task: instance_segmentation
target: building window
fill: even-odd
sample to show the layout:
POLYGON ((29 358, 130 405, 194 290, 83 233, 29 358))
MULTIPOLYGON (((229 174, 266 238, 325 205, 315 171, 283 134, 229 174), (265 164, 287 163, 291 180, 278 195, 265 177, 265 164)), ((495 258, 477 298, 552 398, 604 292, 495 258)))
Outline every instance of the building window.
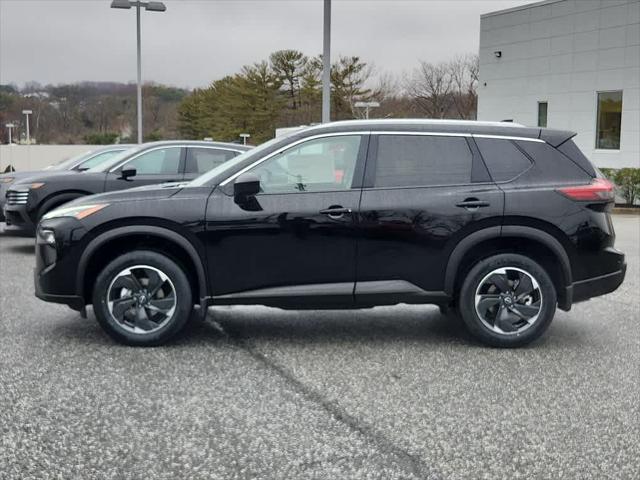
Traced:
POLYGON ((547 123, 548 103, 546 102, 538 102, 538 124, 537 122, 538 127, 547 127, 547 123))
POLYGON ((596 149, 620 150, 620 144, 622 107, 622 91, 611 91, 609 92, 598 92, 597 97, 597 126, 596 149))

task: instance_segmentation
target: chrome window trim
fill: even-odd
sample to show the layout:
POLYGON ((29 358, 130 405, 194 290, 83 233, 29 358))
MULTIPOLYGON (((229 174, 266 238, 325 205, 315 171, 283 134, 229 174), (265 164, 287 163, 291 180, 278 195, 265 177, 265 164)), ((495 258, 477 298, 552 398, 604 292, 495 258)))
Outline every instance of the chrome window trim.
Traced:
POLYGON ((460 137, 472 137, 472 133, 448 132, 417 131, 373 131, 369 133, 372 135, 394 135, 417 136, 437 136, 460 137))
POLYGON ((536 138, 512 136, 500 135, 476 134, 472 134, 472 137, 477 138, 501 139, 503 140, 526 141, 534 142, 539 143, 546 143, 544 140, 536 138))
POLYGON ((157 150, 173 148, 199 148, 214 149, 219 150, 230 151, 238 153, 242 153, 245 151, 231 148, 223 147, 219 147, 211 145, 199 145, 180 144, 176 145, 170 145, 154 147, 143 151, 113 167, 107 173, 112 173, 122 166, 134 160, 143 155, 157 150))
POLYGON ((348 136, 355 135, 364 136, 369 134, 372 132, 364 131, 351 131, 347 132, 332 132, 305 137, 294 142, 286 145, 278 149, 264 157, 243 168, 220 183, 221 188, 222 187, 229 183, 240 175, 257 166, 267 160, 299 144, 316 139, 340 136, 348 136))
POLYGON ((339 136, 356 135, 396 135, 419 136, 436 136, 488 138, 511 140, 528 141, 545 143, 543 140, 535 138, 500 135, 490 135, 469 133, 453 132, 413 131, 400 130, 398 131, 364 131, 357 131, 332 132, 308 136, 282 147, 277 150, 245 167, 221 182, 219 186, 223 187, 236 178, 246 172, 272 157, 301 143, 320 138, 339 136))

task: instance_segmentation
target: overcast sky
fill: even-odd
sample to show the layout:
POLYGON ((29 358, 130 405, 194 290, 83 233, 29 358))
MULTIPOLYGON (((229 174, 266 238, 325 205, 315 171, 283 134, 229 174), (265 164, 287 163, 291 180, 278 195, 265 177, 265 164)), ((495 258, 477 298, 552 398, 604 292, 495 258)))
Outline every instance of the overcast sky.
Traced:
MULTIPOLYGON (((147 12, 142 14, 143 62, 143 79, 185 87, 205 86, 213 80, 235 72, 243 65, 264 59, 273 51, 287 48, 300 50, 312 56, 322 51, 322 0, 166 0, 166 13, 147 12)), ((33 80, 44 84, 83 81, 135 81, 135 11, 109 9, 110 0, 0 0, 0 83, 22 83, 33 80)), ((523 0, 333 0, 332 54, 358 55, 375 64, 378 70, 400 74, 413 68, 420 59, 431 61, 445 60, 458 53, 478 52, 480 14, 532 2, 523 0)))

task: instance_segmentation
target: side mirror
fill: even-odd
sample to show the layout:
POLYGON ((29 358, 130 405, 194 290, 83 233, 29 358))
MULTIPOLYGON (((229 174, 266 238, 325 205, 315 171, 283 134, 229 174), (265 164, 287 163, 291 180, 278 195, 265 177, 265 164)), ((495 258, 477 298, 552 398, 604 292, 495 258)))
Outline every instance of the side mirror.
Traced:
POLYGON ((119 179, 127 180, 132 177, 135 177, 138 171, 134 168, 126 168, 122 170, 121 170, 119 179))
POLYGON ((245 173, 236 178, 234 185, 234 197, 237 203, 245 200, 249 197, 256 195, 260 192, 260 180, 258 176, 252 173, 245 173))
POLYGON ((234 185, 234 202, 243 209, 249 211, 261 211, 262 208, 255 196, 260 192, 260 180, 258 176, 252 173, 245 173, 236 178, 234 185))

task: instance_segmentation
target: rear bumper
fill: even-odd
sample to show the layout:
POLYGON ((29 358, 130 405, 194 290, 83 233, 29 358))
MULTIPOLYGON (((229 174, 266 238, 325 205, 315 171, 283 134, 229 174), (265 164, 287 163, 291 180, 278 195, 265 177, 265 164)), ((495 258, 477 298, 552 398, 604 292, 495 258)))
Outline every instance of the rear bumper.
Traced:
POLYGON ((626 274, 627 264, 623 263, 620 270, 601 276, 580 281, 573 283, 572 287, 573 293, 573 301, 574 303, 586 300, 590 298, 607 294, 613 292, 623 283, 626 274))

